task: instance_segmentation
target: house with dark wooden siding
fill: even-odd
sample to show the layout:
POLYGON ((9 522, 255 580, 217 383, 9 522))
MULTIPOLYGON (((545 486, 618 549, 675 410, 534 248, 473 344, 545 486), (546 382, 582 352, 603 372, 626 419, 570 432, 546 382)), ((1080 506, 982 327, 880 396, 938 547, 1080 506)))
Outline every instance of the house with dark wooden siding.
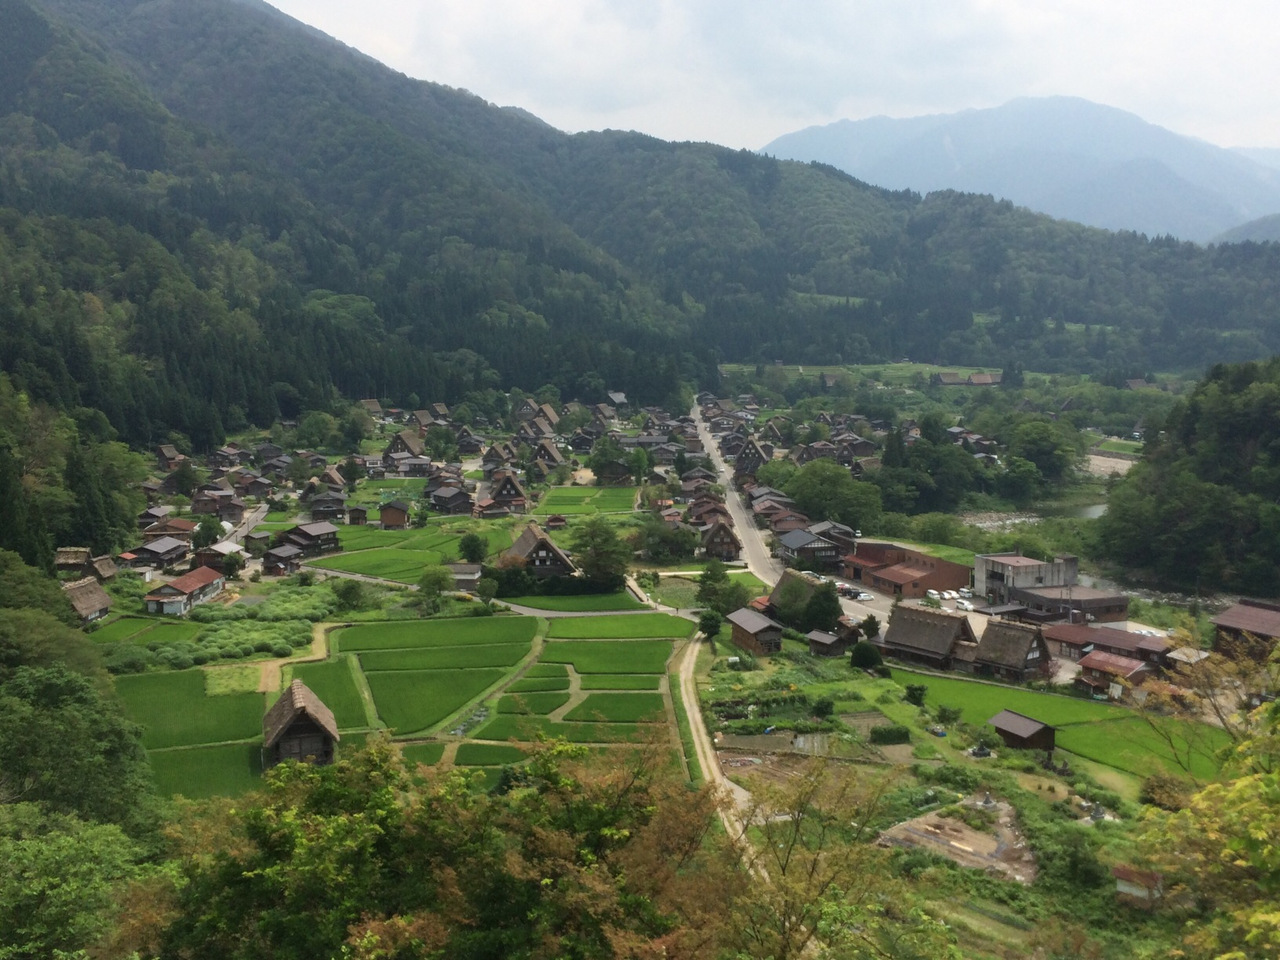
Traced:
POLYGON ((1047 675, 1051 669, 1050 652, 1039 627, 1005 620, 990 620, 987 625, 980 640, 972 650, 973 658, 956 656, 955 668, 983 676, 990 676, 1020 682, 1047 675))
POLYGON ((535 524, 529 524, 509 549, 502 554, 502 558, 511 558, 521 561, 527 571, 538 577, 568 576, 576 573, 576 568, 567 555, 535 524))
POLYGON ((1012 749, 1040 750, 1052 753, 1055 747, 1055 728, 1047 724, 1016 712, 1006 709, 986 721, 994 727, 1006 746, 1012 749))
POLYGON ((727 562, 739 560, 742 550, 742 544, 730 524, 716 518, 717 521, 701 529, 701 549, 704 556, 717 558, 727 562))
POLYGON ((267 768, 287 760, 325 765, 333 762, 336 743, 341 739, 333 713, 301 680, 295 679, 263 718, 263 767, 267 768))
POLYGON ((761 613, 747 607, 743 607, 729 614, 726 618, 731 625, 731 638, 735 645, 756 655, 770 655, 781 651, 783 626, 761 613))

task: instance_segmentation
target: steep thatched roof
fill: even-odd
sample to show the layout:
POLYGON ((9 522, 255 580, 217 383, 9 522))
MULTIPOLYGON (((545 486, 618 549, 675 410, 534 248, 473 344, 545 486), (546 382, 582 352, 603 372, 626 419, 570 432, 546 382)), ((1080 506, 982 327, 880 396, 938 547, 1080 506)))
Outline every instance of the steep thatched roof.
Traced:
POLYGON ((83 620, 111 607, 113 601, 93 576, 65 584, 61 587, 77 613, 83 620))
POLYGON ((964 614, 900 604, 894 608, 883 641, 887 648, 898 648, 942 658, 950 655, 956 643, 961 641, 974 642, 975 638, 967 618, 964 614))
POLYGON ((336 741, 341 740, 333 713, 301 680, 295 679, 267 713, 263 721, 265 748, 270 749, 275 745, 290 725, 301 716, 305 715, 319 726, 336 741))
POLYGON ((540 546, 548 549, 557 560, 570 570, 576 569, 573 562, 541 529, 536 523, 531 523, 522 532, 510 548, 503 552, 503 556, 511 556, 527 561, 540 546))
POLYGON ((978 662, 1022 670, 1026 666, 1029 652, 1032 648, 1042 642, 1039 627, 1010 621, 994 620, 989 622, 978 644, 976 658, 978 662))

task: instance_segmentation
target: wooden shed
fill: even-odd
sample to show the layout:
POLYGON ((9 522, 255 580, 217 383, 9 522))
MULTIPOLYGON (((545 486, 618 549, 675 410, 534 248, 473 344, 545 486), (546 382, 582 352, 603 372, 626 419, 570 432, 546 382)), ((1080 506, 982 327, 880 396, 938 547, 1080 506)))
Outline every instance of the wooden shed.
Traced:
POLYGON ((1055 728, 1042 722, 1013 711, 1005 709, 987 721, 994 727, 1007 747, 1014 749, 1031 749, 1052 752, 1055 747, 1055 728))
POLYGON ((270 767, 286 760, 308 761, 317 764, 330 764, 334 758, 335 745, 340 739, 335 719, 331 711, 301 680, 295 679, 268 712, 263 721, 263 767, 270 767))

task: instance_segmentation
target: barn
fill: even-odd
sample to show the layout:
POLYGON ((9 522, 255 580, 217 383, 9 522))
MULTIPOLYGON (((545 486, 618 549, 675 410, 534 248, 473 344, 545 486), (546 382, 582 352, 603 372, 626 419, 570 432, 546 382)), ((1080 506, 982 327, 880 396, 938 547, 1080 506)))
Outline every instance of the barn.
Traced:
POLYGON ((1013 711, 1005 709, 987 722, 994 727, 1006 746, 1012 749, 1025 749, 1052 752, 1055 746, 1055 728, 1042 722, 1013 711))
POLYGON ((333 762, 336 743, 340 738, 333 713, 301 680, 295 679, 267 713, 263 721, 264 744, 263 753, 263 768, 288 760, 307 761, 321 765, 333 762))

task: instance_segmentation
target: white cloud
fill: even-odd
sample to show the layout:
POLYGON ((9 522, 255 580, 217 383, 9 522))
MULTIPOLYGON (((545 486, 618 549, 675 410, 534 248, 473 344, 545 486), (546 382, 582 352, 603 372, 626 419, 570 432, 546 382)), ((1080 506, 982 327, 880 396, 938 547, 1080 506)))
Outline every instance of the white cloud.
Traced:
POLYGON ((906 116, 996 105, 1018 96, 1073 95, 1129 110, 1155 123, 1223 145, 1280 145, 1280 88, 1271 41, 1280 27, 1280 6, 1256 0, 1197 6, 1140 0, 1064 0, 1052 6, 1007 0, 860 2, 817 0, 786 4, 764 0, 558 0, 554 3, 478 0, 456 3, 397 0, 276 0, 275 6, 414 77, 466 88, 492 102, 522 106, 563 130, 634 128, 668 139, 699 139, 752 148, 804 125, 879 114, 906 116))

